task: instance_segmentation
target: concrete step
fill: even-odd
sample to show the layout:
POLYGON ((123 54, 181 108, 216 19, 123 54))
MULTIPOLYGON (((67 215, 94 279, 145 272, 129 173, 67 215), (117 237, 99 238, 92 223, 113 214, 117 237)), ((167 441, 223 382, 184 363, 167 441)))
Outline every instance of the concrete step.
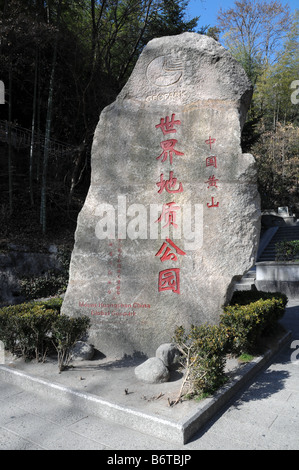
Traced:
POLYGON ((234 287, 234 291, 243 291, 248 290, 248 291, 252 290, 252 289, 255 285, 255 283, 254 282, 248 283, 243 283, 242 280, 241 281, 237 283, 234 287))
POLYGON ((256 272, 256 268, 254 265, 249 271, 244 274, 240 281, 237 282, 234 288, 235 292, 237 290, 251 290, 255 285, 256 272))
POLYGON ((252 271, 248 271, 242 278, 242 280, 249 280, 247 281, 251 280, 251 282, 253 278, 254 280, 256 276, 256 274, 255 270, 254 272, 252 271))
MULTIPOLYGON (((278 229, 269 243, 259 256, 257 261, 262 261, 266 262, 275 261, 276 257, 276 243, 283 241, 290 241, 299 239, 299 224, 298 226, 286 227, 279 227, 278 229)), ((235 286, 235 290, 251 290, 255 285, 256 272, 256 268, 254 267, 244 274, 240 281, 237 282, 235 286)))

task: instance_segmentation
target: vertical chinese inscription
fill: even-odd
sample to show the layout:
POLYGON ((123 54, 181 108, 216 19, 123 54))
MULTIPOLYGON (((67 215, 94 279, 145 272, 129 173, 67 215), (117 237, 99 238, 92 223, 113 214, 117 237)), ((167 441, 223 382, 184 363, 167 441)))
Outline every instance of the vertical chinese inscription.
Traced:
MULTIPOLYGON (((158 291, 163 292, 169 290, 176 294, 180 294, 180 268, 169 268, 159 272, 158 281, 158 291)), ((162 212, 160 216, 155 222, 161 223, 162 228, 170 227, 171 225, 174 229, 178 228, 176 221, 177 212, 182 208, 174 201, 162 205, 162 212)), ((168 237, 154 256, 159 257, 161 262, 169 261, 176 262, 178 259, 178 255, 183 256, 187 254, 177 246, 170 238, 168 237)), ((172 165, 174 157, 180 157, 185 154, 175 147, 179 140, 172 138, 159 142, 163 152, 155 159, 165 163, 169 158, 169 164, 172 165)), ((159 187, 158 192, 160 195, 164 190, 168 193, 179 193, 183 192, 183 183, 176 178, 173 171, 169 171, 169 175, 168 179, 164 179, 164 172, 160 176, 160 181, 155 184, 159 187)), ((154 127, 161 130, 164 136, 171 134, 175 134, 177 131, 176 126, 181 125, 181 121, 175 118, 175 114, 172 113, 171 118, 168 116, 160 118, 160 123, 154 127)))
POLYGON ((107 292, 112 300, 116 300, 117 296, 121 296, 122 271, 122 241, 123 240, 119 239, 114 242, 111 240, 109 240, 108 265, 108 271, 107 292))
MULTIPOLYGON (((206 157, 206 167, 212 167, 216 169, 217 169, 217 156, 213 155, 206 157)), ((205 182, 208 184, 208 189, 213 188, 218 188, 217 182, 218 184, 219 179, 213 174, 209 176, 208 181, 205 182)), ((219 207, 219 202, 215 200, 215 196, 211 196, 211 202, 208 202, 207 205, 208 208, 219 207)), ((212 146, 216 143, 216 139, 209 136, 209 138, 204 142, 209 146, 210 150, 212 150, 212 146)))

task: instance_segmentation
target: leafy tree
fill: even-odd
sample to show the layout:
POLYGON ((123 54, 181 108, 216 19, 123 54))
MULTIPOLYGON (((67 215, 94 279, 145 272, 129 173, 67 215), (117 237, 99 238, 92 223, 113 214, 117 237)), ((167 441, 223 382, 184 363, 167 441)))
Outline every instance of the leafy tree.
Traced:
POLYGON ((224 10, 221 7, 218 16, 218 25, 220 29, 224 34, 223 39, 225 44, 242 64, 250 79, 255 83, 261 69, 261 65, 272 62, 275 57, 275 52, 277 48, 286 34, 290 25, 290 16, 289 7, 276 0, 272 0, 268 3, 260 0, 242 0, 234 2, 234 7, 224 10))
POLYGON ((299 171, 298 142, 298 106, 291 103, 291 92, 290 85, 298 76, 299 65, 298 40, 298 11, 292 17, 288 6, 284 6, 280 1, 272 0, 267 3, 259 0, 242 0, 235 2, 233 7, 226 10, 220 9, 218 17, 218 25, 224 34, 223 39, 226 46, 243 66, 254 85, 253 99, 243 131, 242 142, 243 150, 251 152, 256 158, 258 170, 258 180, 263 209, 269 209, 285 204, 299 209, 298 178, 299 171))
POLYGON ((257 83, 255 93, 255 104, 262 116, 267 128, 275 128, 278 122, 282 122, 285 124, 289 122, 299 123, 299 110, 297 106, 291 102, 291 83, 298 77, 299 65, 299 44, 298 40, 299 32, 299 11, 297 11, 292 24, 286 37, 282 50, 278 51, 276 62, 272 65, 267 63, 257 83))
POLYGON ((276 129, 262 132, 260 139, 252 146, 251 150, 257 161, 259 190, 261 195, 262 203, 262 209, 272 209, 276 207, 284 205, 293 207, 298 215, 299 209, 299 128, 291 124, 285 125, 277 123, 276 129))
POLYGON ((149 26, 147 34, 147 38, 167 36, 175 35, 180 33, 194 31, 194 30, 200 17, 196 17, 188 21, 185 21, 186 8, 187 8, 189 1, 169 0, 161 0, 159 4, 158 8, 153 11, 149 22, 149 26))
POLYGON ((219 41, 221 31, 220 30, 217 26, 212 26, 214 27, 208 27, 206 34, 209 37, 211 37, 217 41, 219 41))
MULTIPOLYGON (((145 43, 157 35, 176 34, 194 29, 197 19, 185 20, 185 12, 188 2, 175 0, 77 0, 73 3, 69 0, 0 0, 0 62, 1 78, 6 86, 7 105, 0 107, 0 119, 9 120, 9 130, 15 120, 23 127, 32 130, 30 146, 21 150, 11 145, 6 157, 6 172, 1 174, 0 187, 5 189, 4 203, 9 205, 11 214, 21 206, 13 201, 22 201, 23 206, 29 203, 36 212, 34 220, 39 224, 39 208, 44 232, 53 222, 75 220, 89 186, 90 152, 94 132, 100 111, 114 100, 127 79, 145 43), (73 145, 73 152, 62 158, 46 152, 52 138, 73 145), (46 137, 42 142, 40 137, 43 133, 46 137)), ((17 230, 17 224, 11 224, 7 230, 17 230)), ((7 218, 2 227, 7 227, 7 218)))
MULTIPOLYGON (((47 180, 49 153, 50 141, 52 118, 53 102, 53 98, 54 90, 56 82, 55 77, 55 73, 57 57, 58 41, 58 33, 55 38, 52 63, 49 86, 48 99, 46 122, 45 131, 45 138, 43 160, 42 178, 41 197, 40 218, 40 222, 42 226, 42 230, 45 235, 46 230, 47 212, 47 180)), ((59 26, 62 0, 59 0, 57 10, 57 14, 58 28, 59 26)))

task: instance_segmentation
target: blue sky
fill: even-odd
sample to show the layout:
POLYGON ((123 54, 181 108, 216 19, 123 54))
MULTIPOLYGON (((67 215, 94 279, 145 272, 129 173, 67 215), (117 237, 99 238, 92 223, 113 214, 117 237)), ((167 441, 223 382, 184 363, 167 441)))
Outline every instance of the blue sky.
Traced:
MULTIPOLYGON (((216 24, 218 11, 220 7, 224 10, 234 6, 234 0, 190 0, 189 5, 186 11, 190 18, 197 16, 201 16, 198 23, 198 29, 202 26, 208 25, 213 26, 216 24)), ((295 9, 299 9, 298 0, 281 0, 281 3, 284 5, 288 4, 293 13, 295 9)))

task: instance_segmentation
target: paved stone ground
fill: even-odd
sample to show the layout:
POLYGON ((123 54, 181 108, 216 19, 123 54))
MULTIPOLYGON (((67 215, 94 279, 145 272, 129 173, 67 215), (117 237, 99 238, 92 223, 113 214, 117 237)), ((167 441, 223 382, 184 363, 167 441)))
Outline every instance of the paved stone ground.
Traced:
POLYGON ((268 367, 257 375, 252 383, 247 385, 222 412, 213 418, 206 427, 196 434, 189 443, 183 446, 167 442, 167 436, 161 440, 90 415, 58 402, 24 390, 17 386, 0 381, 0 450, 111 450, 115 451, 158 450, 179 451, 204 450, 299 450, 299 300, 289 301, 283 321, 284 326, 293 331, 293 339, 274 359, 268 367), (297 346, 293 343, 297 340, 297 346))

